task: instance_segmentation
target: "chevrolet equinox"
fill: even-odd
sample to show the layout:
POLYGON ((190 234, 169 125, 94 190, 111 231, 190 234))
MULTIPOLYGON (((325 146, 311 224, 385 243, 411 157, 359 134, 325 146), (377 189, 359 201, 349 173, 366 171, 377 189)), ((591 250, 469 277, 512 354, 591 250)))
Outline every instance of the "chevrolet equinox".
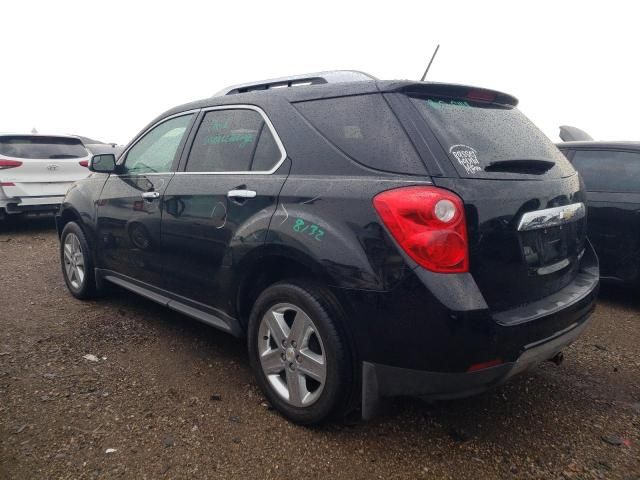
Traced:
POLYGON ((371 418, 382 398, 405 395, 437 400, 473 395, 496 386, 543 361, 554 358, 586 328, 599 286, 598 261, 585 235, 585 192, 579 176, 559 150, 516 108, 517 98, 497 91, 459 85, 410 81, 381 81, 358 71, 334 71, 252 83, 227 88, 210 98, 176 107, 157 117, 134 138, 117 159, 111 154, 93 156, 89 164, 91 176, 74 184, 67 193, 57 217, 62 268, 67 287, 76 298, 91 298, 112 283, 236 336, 246 336, 251 367, 263 392, 277 410, 296 423, 309 424, 359 409, 363 418, 371 418))

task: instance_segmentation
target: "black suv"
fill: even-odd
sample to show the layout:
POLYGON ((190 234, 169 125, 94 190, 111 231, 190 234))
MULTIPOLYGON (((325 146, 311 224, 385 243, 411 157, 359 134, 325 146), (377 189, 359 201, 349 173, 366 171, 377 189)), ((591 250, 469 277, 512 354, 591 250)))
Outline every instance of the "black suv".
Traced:
POLYGON ((572 141, 558 144, 559 148, 568 158, 583 177, 586 185, 589 221, 588 226, 588 237, 592 241, 600 261, 602 277, 634 286, 640 286, 640 142, 572 141))
POLYGON ((94 174, 69 190, 56 221, 61 239, 60 257, 67 286, 74 296, 87 299, 111 282, 237 336, 247 336, 250 363, 262 389, 274 407, 296 423, 312 423, 361 407, 363 418, 371 417, 381 397, 408 395, 437 399, 477 394, 546 359, 554 358, 586 328, 598 288, 598 264, 585 235, 584 190, 574 169, 557 148, 516 109, 517 99, 504 93, 464 86, 410 81, 380 81, 359 72, 322 73, 237 86, 206 99, 171 109, 150 123, 126 148, 116 163, 113 155, 94 155, 90 167, 94 174))

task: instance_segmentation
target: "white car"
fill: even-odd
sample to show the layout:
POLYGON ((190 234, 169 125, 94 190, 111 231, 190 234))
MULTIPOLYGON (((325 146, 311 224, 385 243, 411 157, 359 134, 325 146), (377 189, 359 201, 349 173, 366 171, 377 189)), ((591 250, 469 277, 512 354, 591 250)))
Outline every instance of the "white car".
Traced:
POLYGON ((87 177, 90 173, 87 167, 91 155, 79 138, 68 136, 30 134, 0 134, 0 220, 7 215, 26 213, 38 213, 57 210, 66 192, 74 182, 87 177))

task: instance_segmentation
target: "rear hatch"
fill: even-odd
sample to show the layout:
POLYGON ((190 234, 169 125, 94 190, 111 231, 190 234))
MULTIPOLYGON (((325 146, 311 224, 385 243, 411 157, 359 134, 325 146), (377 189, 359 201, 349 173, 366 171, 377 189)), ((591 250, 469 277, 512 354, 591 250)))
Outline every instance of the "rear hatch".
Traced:
POLYGON ((41 198, 44 202, 50 201, 45 197, 62 197, 73 182, 86 177, 89 173, 87 168, 89 157, 89 153, 79 139, 73 137, 34 135, 5 135, 0 137, 0 183, 6 197, 18 198, 18 203, 29 204, 39 203, 41 198))
POLYGON ((584 207, 584 194, 579 177, 570 164, 549 139, 541 132, 516 108, 517 99, 495 92, 464 87, 438 85, 409 93, 412 105, 426 122, 423 133, 429 142, 434 159, 439 165, 440 172, 433 177, 435 184, 453 191, 461 197, 465 205, 469 238, 470 271, 492 311, 503 311, 541 299, 563 288, 576 277, 586 242, 584 207))

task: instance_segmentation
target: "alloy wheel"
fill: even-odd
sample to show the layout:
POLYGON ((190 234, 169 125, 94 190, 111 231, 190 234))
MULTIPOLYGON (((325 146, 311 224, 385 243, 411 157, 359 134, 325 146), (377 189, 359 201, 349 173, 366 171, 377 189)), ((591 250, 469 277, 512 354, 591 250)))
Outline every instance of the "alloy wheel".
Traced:
POLYGON ((308 315, 297 306, 287 303, 279 303, 270 308, 262 318, 259 329, 258 350, 261 367, 268 381, 277 394, 288 403, 296 407, 306 407, 317 401, 321 394, 325 385, 327 369, 326 356, 321 337, 316 326, 308 315))
POLYGON ((64 266, 66 275, 69 282, 74 289, 78 289, 82 286, 85 276, 85 271, 84 258, 80 241, 78 237, 73 233, 69 233, 65 238, 63 249, 64 253, 64 266))

